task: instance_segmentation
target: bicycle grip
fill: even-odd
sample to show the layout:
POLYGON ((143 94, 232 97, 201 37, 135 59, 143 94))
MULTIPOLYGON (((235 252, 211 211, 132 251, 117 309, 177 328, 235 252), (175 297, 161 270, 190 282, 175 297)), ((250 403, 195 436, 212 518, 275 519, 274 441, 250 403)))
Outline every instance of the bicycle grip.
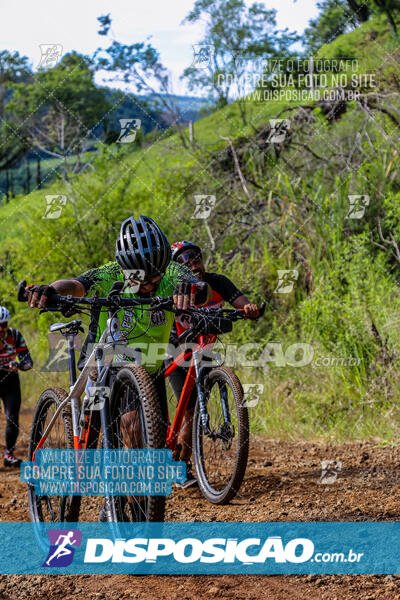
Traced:
MULTIPOLYGON (((26 284, 26 280, 22 280, 18 285, 17 296, 17 300, 21 302, 26 302, 27 298, 24 295, 27 289, 26 284)), ((58 294, 56 294, 52 297, 52 301, 46 308, 50 310, 54 310, 55 311, 60 309, 57 308, 57 304, 65 300, 65 297, 58 294)))
POLYGON ((266 307, 266 301, 262 302, 259 308, 259 313, 258 318, 262 317, 264 315, 266 307))
POLYGON ((27 300, 28 299, 24 297, 26 289, 26 280, 22 280, 19 284, 18 286, 17 295, 17 300, 20 302, 26 302, 27 300))

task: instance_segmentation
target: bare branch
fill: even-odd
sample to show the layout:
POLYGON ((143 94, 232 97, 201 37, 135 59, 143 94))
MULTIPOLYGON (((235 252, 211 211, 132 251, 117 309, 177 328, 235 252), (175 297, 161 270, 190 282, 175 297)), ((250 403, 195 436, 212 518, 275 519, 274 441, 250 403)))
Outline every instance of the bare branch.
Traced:
POLYGON ((377 223, 377 224, 379 236, 382 242, 386 245, 384 249, 388 250, 387 246, 391 246, 393 250, 392 251, 393 254, 395 259, 400 263, 400 251, 398 245, 395 240, 392 232, 389 233, 390 237, 390 240, 384 238, 382 230, 381 221, 379 217, 378 216, 377 223))
POLYGON ((214 238, 213 237, 209 226, 207 222, 205 220, 205 227, 209 237, 210 238, 211 250, 213 252, 215 251, 215 247, 216 247, 214 238))
POLYGON ((238 173, 242 186, 243 190, 250 202, 252 202, 252 196, 251 196, 246 184, 246 181, 242 173, 237 155, 234 148, 232 141, 228 138, 221 136, 221 138, 228 142, 231 149, 236 169, 238 173))

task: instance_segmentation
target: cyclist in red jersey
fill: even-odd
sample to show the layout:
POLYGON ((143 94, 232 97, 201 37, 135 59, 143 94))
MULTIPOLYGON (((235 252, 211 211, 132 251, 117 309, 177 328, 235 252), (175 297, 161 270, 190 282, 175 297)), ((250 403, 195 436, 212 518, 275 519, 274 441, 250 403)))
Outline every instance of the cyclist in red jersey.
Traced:
POLYGON ((14 456, 14 450, 19 431, 19 414, 21 402, 21 398, 20 383, 18 374, 18 370, 29 370, 34 365, 22 334, 17 330, 8 326, 8 322, 10 318, 10 314, 7 308, 0 306, 0 396, 3 401, 6 418, 6 429, 5 433, 6 445, 6 449, 3 460, 5 467, 19 467, 21 461, 14 456), (19 361, 15 361, 18 355, 19 361))
MULTIPOLYGON (((214 307, 222 307, 225 301, 230 303, 234 308, 243 309, 247 317, 258 317, 259 307, 250 301, 225 275, 207 272, 204 266, 200 247, 192 242, 184 240, 171 245, 172 260, 189 267, 193 274, 200 280, 208 283, 212 291, 212 298, 203 306, 214 307)), ((185 414, 178 442, 182 446, 179 458, 187 463, 187 479, 177 486, 185 488, 197 484, 190 461, 192 450, 192 427, 194 411, 196 400, 196 389, 194 388, 185 414)), ((168 377, 178 400, 180 397, 187 371, 185 367, 179 367, 168 377)), ((176 343, 177 336, 190 327, 186 314, 176 318, 171 334, 170 343, 176 343)))

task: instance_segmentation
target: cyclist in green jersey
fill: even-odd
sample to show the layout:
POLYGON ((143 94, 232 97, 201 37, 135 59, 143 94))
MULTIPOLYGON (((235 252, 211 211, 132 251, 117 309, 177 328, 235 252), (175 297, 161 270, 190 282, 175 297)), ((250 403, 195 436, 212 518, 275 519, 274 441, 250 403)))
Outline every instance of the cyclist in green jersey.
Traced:
MULTIPOLYGON (((211 288, 192 274, 189 269, 175 262, 171 262, 171 250, 168 240, 157 224, 150 217, 140 216, 138 220, 131 216, 122 223, 116 244, 115 261, 68 280, 58 280, 48 285, 28 285, 26 294, 29 306, 40 309, 45 307, 54 294, 82 297, 97 292, 101 298, 107 295, 115 282, 120 281, 129 284, 123 293, 123 297, 132 297, 173 296, 175 309, 184 309, 191 305, 202 305, 211 298, 211 288), (137 290, 134 294, 132 288, 137 290)), ((121 323, 121 332, 127 336, 134 329, 131 336, 136 338, 128 343, 129 348, 137 348, 143 341, 149 346, 160 348, 159 344, 167 346, 175 315, 167 311, 146 311, 139 308, 121 310, 118 315, 121 323)), ((143 365, 152 376, 158 393, 163 417, 167 420, 167 404, 164 378, 162 370, 164 356, 157 350, 151 363, 143 357, 143 365)), ((88 355, 87 350, 88 344, 96 342, 106 327, 107 315, 103 310, 92 314, 88 335, 78 362, 78 367, 83 368, 88 355)))

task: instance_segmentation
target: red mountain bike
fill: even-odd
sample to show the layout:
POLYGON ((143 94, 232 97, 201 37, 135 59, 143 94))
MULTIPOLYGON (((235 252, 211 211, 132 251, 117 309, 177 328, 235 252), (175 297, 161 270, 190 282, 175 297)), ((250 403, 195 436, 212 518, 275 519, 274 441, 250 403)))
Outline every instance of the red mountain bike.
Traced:
MULTIPOLYGON (((205 498, 215 504, 227 504, 237 493, 243 480, 247 464, 249 445, 249 424, 248 411, 244 401, 243 389, 238 378, 231 369, 221 366, 209 366, 216 362, 211 350, 218 335, 231 331, 233 321, 246 318, 243 311, 238 309, 189 308, 192 327, 179 336, 178 343, 183 345, 182 352, 166 367, 165 375, 167 379, 180 365, 188 366, 187 375, 172 424, 168 428, 166 446, 174 452, 177 450, 177 440, 192 391, 196 385, 197 399, 193 421, 192 442, 194 461, 199 487, 205 498)), ((265 303, 260 308, 259 318, 264 313, 265 303)))

